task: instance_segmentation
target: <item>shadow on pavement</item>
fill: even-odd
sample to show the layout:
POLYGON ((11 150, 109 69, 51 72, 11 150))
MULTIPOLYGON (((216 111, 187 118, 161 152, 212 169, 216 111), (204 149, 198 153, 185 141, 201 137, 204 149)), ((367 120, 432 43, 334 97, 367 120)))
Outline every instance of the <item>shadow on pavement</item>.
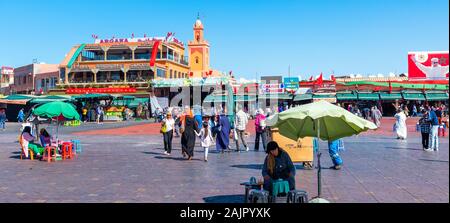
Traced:
POLYGON ((8 157, 11 159, 20 159, 20 155, 14 155, 12 156, 8 157))
MULTIPOLYGON (((263 164, 243 164, 241 165, 233 165, 230 167, 243 168, 248 169, 252 169, 261 170, 263 168, 263 164)), ((304 165, 294 165, 296 169, 300 170, 302 169, 306 169, 302 166, 304 165)), ((324 169, 323 166, 322 169, 324 169)))
POLYGON ((399 150, 403 149, 410 150, 421 150, 423 149, 416 148, 412 148, 398 147, 386 147, 384 148, 390 149, 394 149, 399 150))
MULTIPOLYGON (((179 157, 163 156, 157 156, 153 158, 158 159, 164 160, 163 159, 173 160, 184 161, 189 162, 189 160, 186 159, 188 158, 179 157)), ((191 160, 190 161, 199 161, 203 162, 205 161, 198 159, 194 159, 194 158, 191 160)))
POLYGON ((204 203, 244 203, 244 195, 219 195, 221 196, 218 196, 206 197, 202 199, 206 202, 204 203))
POLYGON ((423 161, 434 162, 438 162, 447 163, 450 161, 442 160, 438 160, 424 159, 420 159, 419 160, 423 161))

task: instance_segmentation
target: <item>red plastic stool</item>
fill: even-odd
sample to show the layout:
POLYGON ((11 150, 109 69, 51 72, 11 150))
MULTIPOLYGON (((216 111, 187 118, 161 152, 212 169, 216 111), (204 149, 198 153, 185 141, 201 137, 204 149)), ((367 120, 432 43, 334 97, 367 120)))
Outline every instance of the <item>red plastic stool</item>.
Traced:
POLYGON ((47 162, 51 162, 53 160, 52 155, 52 149, 53 151, 55 156, 54 161, 56 161, 57 152, 57 148, 53 146, 46 146, 45 149, 43 156, 44 156, 43 159, 45 159, 45 154, 47 155, 46 158, 47 158, 47 162))
POLYGON ((64 159, 68 158, 69 159, 73 158, 73 152, 72 154, 73 144, 69 142, 64 142, 62 145, 62 158, 64 159))

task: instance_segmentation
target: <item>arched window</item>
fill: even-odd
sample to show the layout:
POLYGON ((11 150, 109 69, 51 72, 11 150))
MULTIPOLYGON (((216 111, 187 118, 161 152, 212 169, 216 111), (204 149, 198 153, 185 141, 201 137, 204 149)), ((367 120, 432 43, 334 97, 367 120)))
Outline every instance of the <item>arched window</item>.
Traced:
POLYGON ((171 69, 169 73, 170 73, 170 78, 173 78, 173 71, 171 69))
POLYGON ((195 63, 198 64, 199 62, 199 57, 195 57, 195 63))

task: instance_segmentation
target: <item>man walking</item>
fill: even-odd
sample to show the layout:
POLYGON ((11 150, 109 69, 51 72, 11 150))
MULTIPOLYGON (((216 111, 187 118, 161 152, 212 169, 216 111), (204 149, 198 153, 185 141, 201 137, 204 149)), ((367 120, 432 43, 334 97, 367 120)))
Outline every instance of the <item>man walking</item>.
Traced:
POLYGON ((22 108, 19 112, 17 118, 19 123, 20 123, 24 122, 25 114, 24 113, 24 109, 22 108))
POLYGON ((235 127, 235 131, 237 131, 237 135, 238 137, 236 141, 236 147, 237 151, 240 151, 239 140, 241 140, 247 152, 249 151, 249 148, 246 141, 245 140, 245 132, 248 122, 248 117, 246 113, 241 109, 243 108, 239 108, 239 110, 237 114, 236 113, 236 117, 235 121, 236 121, 235 127))
POLYGON ((428 151, 433 151, 431 150, 437 151, 439 150, 438 133, 439 127, 439 123, 438 118, 436 114, 434 106, 433 105, 431 109, 429 109, 429 114, 428 121, 432 122, 431 123, 430 139, 428 151))

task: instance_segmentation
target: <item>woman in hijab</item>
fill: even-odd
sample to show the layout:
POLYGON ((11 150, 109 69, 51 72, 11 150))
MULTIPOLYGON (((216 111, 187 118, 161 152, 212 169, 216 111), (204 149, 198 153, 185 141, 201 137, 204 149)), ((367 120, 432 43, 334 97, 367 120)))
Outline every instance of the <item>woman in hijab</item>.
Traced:
POLYGON ((380 110, 375 106, 373 107, 372 108, 371 114, 373 122, 375 123, 377 127, 380 127, 381 123, 381 121, 382 115, 380 110))
POLYGON ((194 155, 194 149, 195 145, 196 135, 195 131, 198 131, 198 129, 194 119, 194 117, 191 110, 190 110, 186 112, 186 116, 183 123, 184 128, 182 135, 181 142, 182 146, 183 156, 187 155, 188 156, 188 160, 192 160, 192 158, 194 155))
POLYGON ((31 128, 30 126, 26 126, 23 130, 20 137, 19 138, 21 146, 22 144, 23 153, 27 159, 29 157, 28 150, 31 149, 34 153, 37 156, 41 156, 44 152, 44 148, 40 145, 34 143, 34 137, 31 133, 31 128))
POLYGON ((228 118, 226 117, 225 112, 222 112, 219 117, 218 128, 218 133, 216 137, 216 149, 222 152, 228 149, 229 144, 229 140, 231 128, 230 123, 228 118))

